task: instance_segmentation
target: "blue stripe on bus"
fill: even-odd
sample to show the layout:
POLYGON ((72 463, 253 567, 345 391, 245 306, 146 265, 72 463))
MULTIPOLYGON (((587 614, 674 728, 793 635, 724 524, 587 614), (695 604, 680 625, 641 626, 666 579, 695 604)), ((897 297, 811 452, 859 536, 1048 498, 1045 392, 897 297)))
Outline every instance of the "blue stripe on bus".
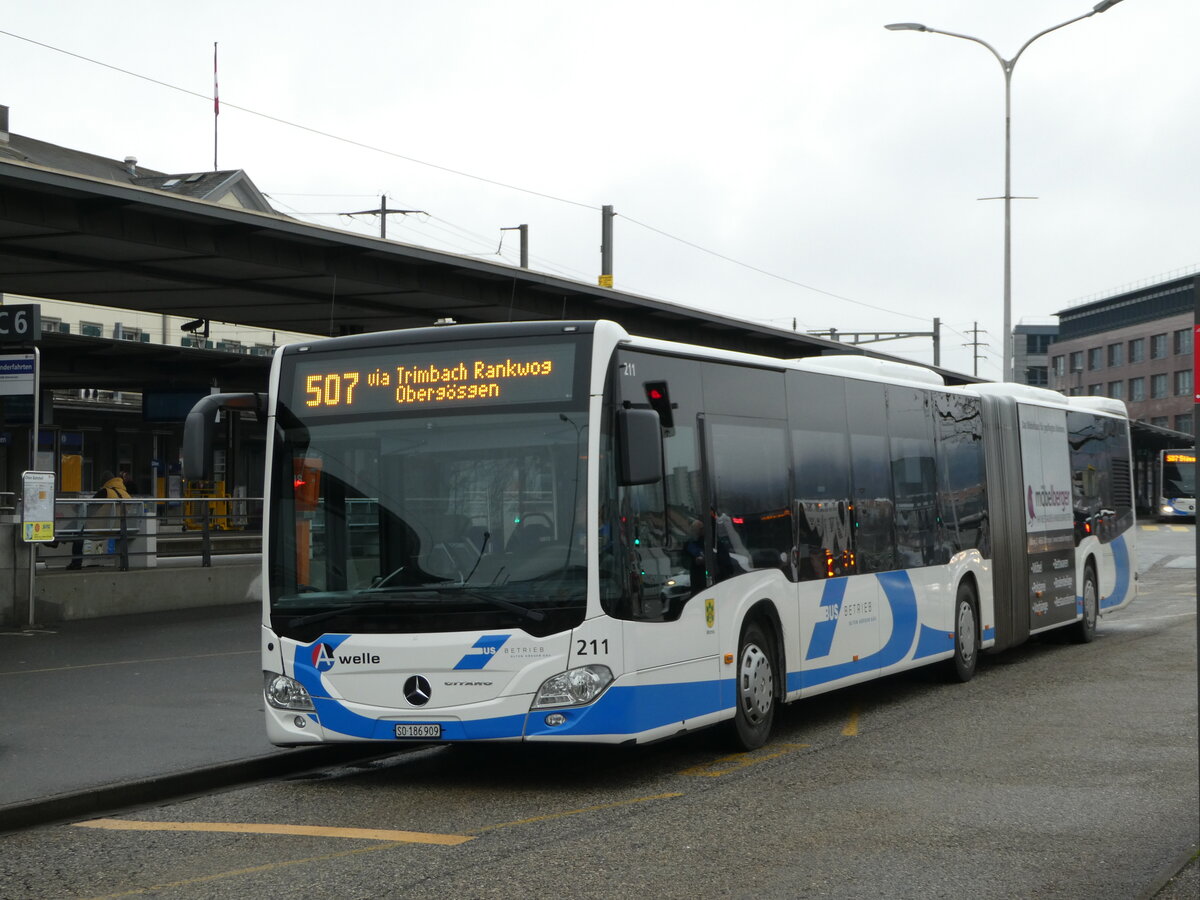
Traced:
MULTIPOLYGON (((1120 535, 1110 543, 1114 559, 1116 580, 1112 592, 1107 598, 1101 596, 1100 603, 1100 609, 1107 609, 1123 603, 1130 588, 1131 574, 1131 566, 1130 553, 1124 535, 1120 535)), ((1081 607, 1083 598, 1079 598, 1081 607)))
POLYGON ((954 633, 932 628, 923 624, 920 627, 917 645, 914 655, 914 659, 920 659, 954 650, 954 633))
POLYGON ((823 621, 819 621, 814 627, 808 650, 805 658, 809 660, 827 657, 831 649, 834 636, 840 615, 839 611, 845 594, 848 578, 837 578, 825 582, 819 606, 827 610, 825 614, 829 615, 829 610, 833 610, 832 615, 823 621))
MULTIPOLYGON (((713 713, 722 708, 731 708, 735 679, 639 686, 613 686, 592 705, 580 708, 545 709, 501 717, 461 720, 420 719, 419 724, 441 724, 442 739, 446 741, 521 738, 528 724, 529 735, 630 735, 713 713), (560 713, 568 719, 564 725, 553 727, 545 725, 545 717, 552 713, 560 713)), ((353 712, 337 700, 326 696, 316 659, 321 652, 319 645, 325 645, 332 653, 350 635, 325 635, 311 645, 299 645, 295 648, 293 673, 312 698, 317 713, 308 715, 327 730, 344 736, 368 740, 395 740, 394 725, 406 723, 404 719, 381 720, 353 712)))
POLYGON ((727 679, 719 681, 684 682, 655 685, 627 686, 613 685, 594 703, 586 707, 532 710, 529 714, 526 735, 531 736, 564 736, 633 735, 673 724, 683 726, 683 722, 732 707, 732 702, 721 702, 722 695, 732 697, 735 679, 727 679), (546 716, 560 713, 567 721, 558 727, 545 725, 546 716))
POLYGON ((892 630, 888 640, 879 651, 862 658, 828 666, 806 669, 787 675, 787 686, 789 691, 811 687, 891 666, 905 659, 912 648, 917 634, 918 619, 917 600, 909 575, 904 570, 876 574, 892 611, 892 630))

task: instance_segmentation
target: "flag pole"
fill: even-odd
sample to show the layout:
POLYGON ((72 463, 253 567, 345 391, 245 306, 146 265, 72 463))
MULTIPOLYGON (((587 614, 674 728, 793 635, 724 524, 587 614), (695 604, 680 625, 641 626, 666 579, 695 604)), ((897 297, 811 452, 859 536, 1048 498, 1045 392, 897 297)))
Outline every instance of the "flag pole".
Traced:
POLYGON ((214 86, 213 99, 214 121, 214 145, 213 168, 214 172, 218 170, 218 128, 219 106, 219 97, 217 73, 217 50, 218 44, 214 41, 214 86))

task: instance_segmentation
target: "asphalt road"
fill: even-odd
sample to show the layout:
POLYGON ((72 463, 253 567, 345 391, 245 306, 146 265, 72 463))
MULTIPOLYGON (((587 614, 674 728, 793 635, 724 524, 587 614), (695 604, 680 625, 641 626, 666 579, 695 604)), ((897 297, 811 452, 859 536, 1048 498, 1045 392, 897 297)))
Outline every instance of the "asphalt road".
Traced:
POLYGON ((727 754, 707 734, 636 750, 517 747, 432 748, 121 813, 107 822, 78 822, 26 830, 0 838, 0 897, 155 897, 507 897, 518 894, 624 898, 632 892, 663 897, 1140 897, 1157 889, 1198 843, 1194 533, 1143 532, 1142 595, 1136 604, 1103 620, 1097 642, 1081 646, 1045 640, 985 660, 971 685, 945 685, 921 671, 856 687, 787 707, 771 744, 754 754, 727 754), (381 829, 365 836, 338 829, 381 829))

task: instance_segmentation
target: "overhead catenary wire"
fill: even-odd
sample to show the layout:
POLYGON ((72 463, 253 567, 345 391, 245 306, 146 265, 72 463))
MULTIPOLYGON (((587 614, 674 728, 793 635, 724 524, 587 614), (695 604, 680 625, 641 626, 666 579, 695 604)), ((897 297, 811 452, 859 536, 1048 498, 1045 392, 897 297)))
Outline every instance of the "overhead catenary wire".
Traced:
MULTIPOLYGON (((580 208, 599 211, 601 206, 555 195, 423 160, 363 141, 346 137, 223 100, 222 108, 231 109, 278 124, 411 163, 497 187, 580 208)), ((922 317, 857 300, 801 282, 708 248, 624 214, 624 219, 634 225, 713 257, 790 285, 864 308, 924 322, 922 317)), ((211 103, 214 98, 205 94, 0 28, 0 34, 57 53, 211 103)), ((331 195, 324 196, 375 196, 371 195, 331 195)), ((272 197, 282 195, 272 191, 272 197)))

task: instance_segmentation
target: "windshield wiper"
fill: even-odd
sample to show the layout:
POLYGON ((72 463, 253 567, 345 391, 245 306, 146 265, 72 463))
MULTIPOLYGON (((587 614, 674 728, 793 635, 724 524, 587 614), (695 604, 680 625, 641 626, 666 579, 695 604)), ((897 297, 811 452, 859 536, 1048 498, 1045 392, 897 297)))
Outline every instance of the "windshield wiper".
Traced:
POLYGON ((490 603, 518 614, 533 621, 542 622, 546 617, 544 612, 528 608, 509 600, 485 592, 466 589, 460 586, 454 586, 451 590, 477 600, 490 603))
POLYGON ((339 607, 327 609, 320 612, 294 618, 289 621, 288 627, 294 628, 312 624, 334 618, 341 615, 358 612, 379 604, 379 601, 353 603, 339 607))

